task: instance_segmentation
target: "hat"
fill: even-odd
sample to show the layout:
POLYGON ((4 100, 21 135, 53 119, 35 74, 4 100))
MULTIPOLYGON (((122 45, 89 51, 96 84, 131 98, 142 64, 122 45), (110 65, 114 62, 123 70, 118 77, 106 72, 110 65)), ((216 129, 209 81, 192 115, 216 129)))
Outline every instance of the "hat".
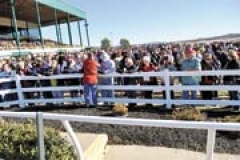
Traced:
POLYGON ((106 52, 102 52, 100 56, 100 59, 104 61, 111 59, 110 58, 110 57, 106 52))
POLYGON ((191 48, 190 48, 186 50, 186 54, 194 54, 195 52, 196 51, 191 48))

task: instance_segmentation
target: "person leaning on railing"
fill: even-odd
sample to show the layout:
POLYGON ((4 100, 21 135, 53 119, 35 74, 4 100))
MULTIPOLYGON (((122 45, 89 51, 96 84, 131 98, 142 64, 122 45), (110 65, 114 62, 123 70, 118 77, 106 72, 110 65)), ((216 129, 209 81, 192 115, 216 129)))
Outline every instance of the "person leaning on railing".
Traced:
MULTIPOLYGON (((38 58, 40 59, 37 59, 37 63, 35 67, 35 72, 34 74, 39 77, 46 76, 50 76, 50 68, 49 64, 45 63, 42 59, 38 58)), ((51 86, 50 81, 51 80, 40 80, 40 87, 47 87, 51 86)), ((52 98, 52 92, 50 91, 46 91, 42 92, 43 96, 42 94, 43 98, 48 99, 52 98)), ((47 103, 47 105, 51 105, 51 103, 47 103)), ((41 97, 41 92, 40 95, 41 97)))
MULTIPOLYGON (((231 50, 229 53, 228 61, 225 67, 223 67, 227 70, 233 70, 238 69, 239 71, 240 67, 240 63, 239 58, 236 52, 231 50)), ((223 81, 224 79, 224 84, 229 85, 239 85, 240 83, 240 76, 238 75, 234 75, 230 76, 224 76, 223 81)), ((238 96, 238 91, 229 91, 230 100, 240 100, 238 96)), ((238 109, 239 107, 238 105, 237 107, 231 106, 232 107, 238 109)))
MULTIPOLYGON (((64 67, 64 72, 62 73, 69 74, 79 73, 80 72, 76 70, 75 66, 76 62, 73 56, 72 55, 68 55, 67 64, 65 68, 64 67)), ((65 80, 65 85, 68 86, 76 86, 80 85, 80 83, 79 78, 67 78, 69 79, 65 80)), ((78 96, 78 92, 80 91, 76 90, 71 90, 73 91, 70 91, 71 98, 77 98, 78 96)))
MULTIPOLYGON (((3 65, 3 69, 1 73, 0 78, 8 78, 13 76, 13 71, 10 65, 6 63, 6 64, 3 65)), ((12 82, 4 82, 0 84, 0 88, 3 90, 12 89, 13 87, 12 82)), ((14 99, 14 94, 10 93, 11 94, 3 94, 1 95, 2 99, 4 102, 9 101, 15 100, 14 99)), ((8 106, 3 106, 6 107, 10 107, 8 106)))
POLYGON ((87 57, 89 57, 84 61, 83 68, 83 75, 84 93, 85 103, 87 107, 94 108, 97 106, 97 93, 98 75, 98 67, 100 67, 100 66, 97 61, 96 61, 94 56, 93 53, 89 52, 87 57))
MULTIPOLYGON (((126 57, 125 59, 124 68, 120 68, 118 71, 118 72, 123 74, 126 73, 124 74, 128 73, 126 74, 136 73, 137 71, 137 65, 136 67, 133 61, 132 57, 126 57)), ((136 85, 136 77, 125 77, 124 80, 124 85, 136 85)), ((136 91, 127 91, 126 94, 127 92, 127 97, 133 99, 137 98, 136 97, 136 91)), ((136 103, 129 103, 128 106, 129 108, 133 107, 137 105, 136 103)))
MULTIPOLYGON (((139 68, 139 72, 154 72, 158 69, 157 68, 154 64, 151 63, 151 57, 149 56, 144 56, 142 60, 142 63, 139 68)), ((156 77, 145 77, 141 78, 141 84, 144 85, 155 85, 157 84, 157 80, 156 77)), ((152 97, 153 91, 151 90, 147 91, 145 91, 143 92, 145 100, 146 99, 152 99, 152 97)), ((147 104, 147 106, 152 106, 152 104, 147 104)))
MULTIPOLYGON (((100 64, 99 73, 105 75, 113 73, 117 72, 116 71, 116 69, 114 61, 110 59, 110 57, 107 52, 102 52, 100 56, 101 63, 100 64)), ((114 78, 112 77, 100 77, 99 82, 99 84, 109 86, 114 85, 114 78)), ((101 96, 104 98, 111 98, 115 95, 114 94, 113 90, 102 90, 101 92, 101 96)), ((103 104, 108 105, 113 103, 109 103, 105 102, 105 103, 103 104)))
MULTIPOLYGON (((33 65, 29 64, 29 61, 25 61, 25 63, 22 59, 21 62, 20 60, 16 66, 16 74, 20 76, 31 76, 32 74, 32 69, 31 71, 32 66, 33 65)), ((36 81, 24 80, 22 81, 21 82, 21 86, 24 88, 29 88, 34 87, 34 82, 36 81)), ((34 97, 34 93, 28 92, 26 93, 22 93, 24 94, 24 98, 29 99, 33 99, 34 97)), ((33 106, 35 104, 31 103, 30 102, 29 106, 33 106)))
MULTIPOLYGON (((169 72, 175 71, 177 70, 174 64, 174 57, 170 54, 164 56, 163 57, 158 68, 158 71, 162 71, 166 70, 171 71, 169 72)), ((173 85, 174 85, 176 80, 177 80, 177 77, 170 77, 170 84, 173 85)), ((171 90, 170 93, 171 99, 174 99, 174 91, 171 90)), ((164 99, 166 99, 166 91, 164 91, 162 92, 163 98, 164 99)), ((162 77, 161 79, 161 85, 165 85, 165 83, 162 77)), ((164 107, 166 106, 165 104, 164 107)), ((174 105, 173 106, 174 108, 174 105)))
MULTIPOLYGON (((205 53, 203 57, 203 60, 201 62, 201 67, 203 71, 211 71, 216 70, 214 63, 213 56, 213 55, 209 53, 205 53)), ((201 83, 199 84, 204 85, 216 85, 217 77, 218 76, 202 76, 201 79, 201 83)), ((201 95, 203 100, 212 100, 215 96, 216 98, 216 92, 214 91, 201 91, 201 95)))
MULTIPOLYGON (((185 54, 186 54, 186 58, 182 63, 181 70, 189 72, 189 75, 191 75, 191 72, 198 71, 202 70, 201 69, 201 65, 200 62, 196 57, 196 52, 191 48, 187 48, 185 54)), ((181 81, 182 85, 199 85, 200 79, 200 77, 198 76, 183 76, 185 77, 181 77, 181 81)), ((186 90, 184 91, 183 92, 183 99, 186 100, 196 100, 197 98, 197 92, 196 90, 192 91, 186 90), (191 91, 191 96, 190 94, 191 91)))
MULTIPOLYGON (((57 60, 52 60, 52 64, 50 74, 51 72, 51 76, 54 76, 59 74, 58 71, 57 64, 57 60)), ((54 99, 60 99, 64 98, 61 91, 52 91, 52 95, 54 99)), ((57 79, 52 78, 50 81, 52 87, 56 87, 59 86, 57 79)), ((61 103, 57 103, 54 105, 61 105, 61 103)))

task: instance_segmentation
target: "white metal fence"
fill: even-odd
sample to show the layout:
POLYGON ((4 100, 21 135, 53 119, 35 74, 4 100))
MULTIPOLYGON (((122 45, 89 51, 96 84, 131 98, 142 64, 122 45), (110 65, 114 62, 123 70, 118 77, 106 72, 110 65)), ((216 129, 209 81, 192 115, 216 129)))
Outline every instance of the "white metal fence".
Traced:
POLYGON ((39 49, 41 48, 37 49, 20 49, 22 50, 15 49, 9 50, 8 48, 6 49, 2 48, 4 49, 0 50, 0 58, 2 57, 6 57, 14 55, 14 53, 19 53, 17 54, 18 56, 20 52, 25 53, 30 53, 34 55, 34 54, 53 53, 57 53, 61 51, 72 52, 78 52, 82 50, 84 48, 78 48, 74 47, 76 48, 51 48, 39 49))
POLYGON ((184 121, 162 120, 153 120, 139 119, 121 118, 99 117, 90 116, 68 115, 48 113, 28 113, 4 112, 0 112, 0 117, 26 118, 37 118, 37 126, 38 130, 37 131, 42 133, 38 133, 38 145, 39 159, 42 160, 44 159, 44 140, 42 132, 43 132, 43 120, 54 120, 61 121, 68 133, 75 147, 77 154, 79 160, 84 160, 83 152, 82 148, 69 122, 70 121, 89 123, 104 124, 126 125, 131 126, 155 127, 168 128, 178 128, 191 129, 208 130, 207 141, 206 154, 206 160, 214 160, 214 152, 216 135, 216 131, 240 131, 240 124, 230 123, 205 122, 184 121))
MULTIPOLYGON (((114 102, 129 103, 133 102, 138 103, 144 103, 167 104, 168 108, 170 108, 172 104, 192 104, 215 105, 238 105, 240 104, 238 100, 193 100, 171 99, 170 92, 173 90, 183 91, 184 90, 194 90, 198 91, 203 90, 207 91, 211 90, 222 91, 220 90, 230 91, 228 90, 240 91, 240 85, 230 85, 202 86, 197 85, 193 86, 175 85, 170 85, 170 81, 171 77, 190 76, 215 76, 238 75, 240 72, 239 70, 226 71, 210 71, 188 72, 170 72, 166 70, 161 72, 138 73, 130 74, 116 74, 103 75, 106 77, 161 77, 164 81, 164 85, 143 86, 135 85, 119 85, 105 86, 99 85, 97 89, 101 90, 103 89, 127 91, 144 91, 149 90, 166 91, 166 99, 146 99, 142 98, 140 99, 118 98, 114 97, 110 98, 101 98, 98 100, 105 102, 114 102)), ((50 120, 60 120, 64 125, 76 147, 79 159, 83 160, 83 153, 80 145, 68 121, 74 121, 90 123, 112 124, 123 125, 143 126, 150 127, 155 127, 197 129, 201 129, 208 130, 207 155, 207 160, 213 160, 213 156, 216 133, 217 130, 234 131, 240 131, 240 124, 227 123, 201 122, 168 121, 158 120, 127 119, 96 117, 91 117, 71 115, 64 115, 47 113, 43 113, 38 116, 39 122, 43 119, 50 120)), ((41 103, 64 102, 84 102, 84 98, 45 99, 24 99, 24 92, 33 92, 56 91, 62 91, 83 90, 83 86, 66 86, 31 88, 22 88, 21 81, 36 80, 62 79, 75 78, 79 78, 83 76, 78 74, 74 74, 72 75, 65 75, 34 77, 30 76, 26 77, 15 76, 15 77, 0 79, 0 83, 14 81, 16 84, 16 89, 9 89, 0 91, 1 95, 12 93, 17 93, 18 99, 13 101, 0 103, 0 106, 8 104, 19 104, 22 108, 28 103, 41 103)), ((5 117, 36 118, 36 113, 22 113, 4 112, 0 112, 0 116, 5 117)), ((44 155, 44 151, 40 148, 39 153, 44 155)), ((38 123, 37 126, 40 127, 42 123, 38 123)), ((40 146, 44 143, 39 143, 40 146)), ((38 157, 44 157, 43 155, 38 157)))
MULTIPOLYGON (((120 77, 124 78, 125 77, 143 77, 162 77, 165 85, 100 85, 98 86, 98 90, 129 91, 166 91, 166 99, 155 98, 151 99, 137 98, 131 98, 123 97, 119 98, 115 97, 100 97, 98 100, 102 102, 135 103, 143 103, 162 104, 166 104, 169 109, 172 104, 176 104, 180 105, 184 104, 207 105, 233 105, 238 106, 240 101, 238 100, 228 100, 224 99, 210 100, 187 100, 174 98, 173 100, 171 97, 171 91, 182 91, 186 90, 201 91, 240 91, 240 85, 223 85, 225 84, 217 85, 186 85, 171 85, 170 82, 171 77, 192 76, 227 76, 236 75, 240 74, 240 70, 207 71, 185 72, 170 72, 167 70, 160 72, 134 73, 132 74, 120 74, 116 73, 107 75, 101 75, 98 77, 114 77, 112 78, 120 77)), ((16 89, 9 89, 0 91, 0 95, 4 95, 16 92, 18 95, 18 100, 8 102, 0 103, 0 107, 7 104, 19 104, 19 106, 23 108, 29 103, 42 103, 65 102, 84 102, 84 98, 73 98, 51 99, 28 99, 24 98, 24 93, 44 92, 49 91, 62 91, 69 92, 75 90, 83 90, 83 85, 73 86, 52 86, 36 88, 37 87, 29 88, 22 88, 21 81, 42 80, 59 79, 80 78, 84 75, 80 74, 63 74, 65 75, 47 76, 36 77, 32 76, 22 76, 24 77, 17 76, 9 78, 0 79, 0 83, 12 81, 16 81, 16 89)))

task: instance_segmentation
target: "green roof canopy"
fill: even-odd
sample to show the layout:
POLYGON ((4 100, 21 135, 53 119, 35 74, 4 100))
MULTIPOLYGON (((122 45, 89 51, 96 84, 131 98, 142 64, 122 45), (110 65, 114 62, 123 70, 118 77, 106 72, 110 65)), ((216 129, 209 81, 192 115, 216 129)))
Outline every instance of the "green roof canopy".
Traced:
POLYGON ((67 3, 62 0, 35 0, 42 4, 46 5, 52 8, 58 9, 60 11, 66 12, 73 16, 76 16, 82 19, 86 19, 86 13, 81 10, 77 8, 73 5, 71 5, 67 3))
MULTIPOLYGON (((41 25, 44 26, 53 25, 55 24, 55 20, 54 11, 56 8, 57 12, 57 18, 60 23, 66 23, 68 16, 70 21, 86 20, 86 13, 84 12, 80 9, 74 6, 74 4, 70 4, 63 0, 16 0, 15 6, 16 10, 16 18, 20 24, 20 22, 26 23, 24 22, 29 22, 33 24, 37 24, 37 18, 35 6, 35 1, 38 1, 39 3, 41 19, 41 25)), ((11 11, 10 0, 0 0, 0 26, 11 26, 10 21, 12 17, 11 11)))

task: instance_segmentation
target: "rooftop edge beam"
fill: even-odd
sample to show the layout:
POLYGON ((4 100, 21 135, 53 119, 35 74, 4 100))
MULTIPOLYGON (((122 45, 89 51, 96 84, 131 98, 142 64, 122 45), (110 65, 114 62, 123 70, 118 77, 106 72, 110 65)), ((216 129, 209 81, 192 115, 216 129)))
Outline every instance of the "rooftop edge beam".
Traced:
POLYGON ((34 0, 37 1, 41 4, 43 4, 50 7, 58 10, 69 14, 70 15, 78 17, 80 19, 81 19, 85 20, 86 18, 86 13, 83 11, 61 0, 34 0))

